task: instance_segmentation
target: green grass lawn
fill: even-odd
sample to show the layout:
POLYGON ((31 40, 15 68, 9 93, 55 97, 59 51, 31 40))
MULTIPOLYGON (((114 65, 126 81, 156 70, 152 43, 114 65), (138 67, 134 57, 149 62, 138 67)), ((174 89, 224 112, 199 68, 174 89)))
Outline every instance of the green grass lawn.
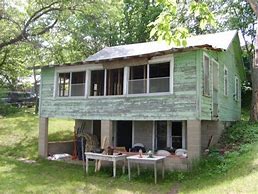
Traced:
MULTIPOLYGON (((82 170, 82 166, 69 164, 61 162, 42 160, 37 157, 38 117, 28 111, 20 113, 0 119, 0 193, 120 193, 169 193, 176 184, 179 189, 179 193, 258 193, 258 143, 254 141, 241 147, 239 151, 232 151, 224 156, 221 156, 215 152, 208 157, 201 160, 194 168, 191 172, 180 172, 166 173, 165 180, 161 182, 160 175, 157 186, 153 184, 153 174, 151 170, 146 170, 138 177, 134 169, 132 181, 128 181, 127 173, 124 176, 119 168, 117 178, 112 178, 112 169, 107 167, 101 169, 101 172, 95 174, 91 166, 89 175, 85 177, 82 170), (35 160, 35 164, 24 161, 24 159, 35 160)), ((69 140, 73 135, 73 120, 68 120, 50 119, 49 128, 49 140, 69 140)), ((240 124, 251 130, 257 131, 258 125, 240 124)))

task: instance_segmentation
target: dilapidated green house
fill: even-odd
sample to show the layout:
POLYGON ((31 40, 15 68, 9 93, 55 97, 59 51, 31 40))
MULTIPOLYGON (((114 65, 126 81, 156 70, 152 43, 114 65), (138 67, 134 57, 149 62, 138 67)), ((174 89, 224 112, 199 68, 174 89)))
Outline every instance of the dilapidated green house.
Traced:
POLYGON ((43 67, 41 73, 40 106, 39 152, 40 156, 48 156, 48 118, 71 118, 75 120, 75 126, 79 126, 84 123, 89 133, 95 134, 101 141, 105 135, 110 145, 129 148, 136 143, 142 143, 147 149, 157 150, 169 147, 187 149, 188 157, 183 159, 173 155, 167 158, 166 164, 168 169, 185 169, 191 159, 199 157, 208 144, 209 138, 213 137, 213 143, 217 141, 223 129, 235 121, 240 120, 241 106, 241 85, 244 75, 239 38, 236 30, 225 32, 190 37, 187 41, 188 45, 184 47, 169 46, 161 42, 151 42, 117 46, 104 48, 84 61, 72 64, 55 65, 43 67))

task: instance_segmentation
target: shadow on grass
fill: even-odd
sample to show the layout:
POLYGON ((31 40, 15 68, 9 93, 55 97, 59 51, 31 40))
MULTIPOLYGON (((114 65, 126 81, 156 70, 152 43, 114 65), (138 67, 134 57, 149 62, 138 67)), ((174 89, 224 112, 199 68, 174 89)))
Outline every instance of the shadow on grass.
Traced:
POLYGON ((143 172, 141 176, 137 178, 133 175, 133 180, 129 182, 127 175, 122 175, 121 170, 118 170, 118 174, 117 178, 111 177, 112 173, 112 169, 107 167, 101 169, 101 172, 97 173, 93 173, 93 167, 90 167, 90 171, 88 176, 84 176, 81 166, 52 161, 38 160, 36 163, 30 164, 25 163, 8 158, 0 157, 0 163, 7 165, 8 169, 0 175, 1 179, 1 183, 0 190, 4 192, 6 191, 13 192, 40 192, 71 193, 69 192, 77 193, 81 192, 88 193, 133 193, 137 192, 142 193, 163 193, 168 192, 171 184, 160 183, 154 186, 153 180, 147 171, 143 172), (11 182, 13 186, 9 186, 11 182))
MULTIPOLYGON (((15 157, 15 158, 22 157, 27 158, 34 159, 38 157, 38 137, 32 137, 29 135, 24 135, 23 137, 18 140, 17 141, 17 142, 9 146, 3 146, 3 144, 0 148, 0 154, 4 156, 15 157)), ((60 131, 62 132, 57 132, 49 134, 49 141, 72 140, 71 132, 69 131, 60 131)))

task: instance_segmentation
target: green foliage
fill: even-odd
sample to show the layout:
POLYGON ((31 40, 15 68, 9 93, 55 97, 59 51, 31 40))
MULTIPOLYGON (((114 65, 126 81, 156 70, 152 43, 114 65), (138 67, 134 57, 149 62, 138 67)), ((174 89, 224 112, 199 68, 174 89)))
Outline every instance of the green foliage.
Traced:
POLYGON ((11 115, 20 111, 21 110, 16 107, 12 106, 9 104, 3 103, 0 99, 0 117, 2 116, 6 116, 11 115))
POLYGON ((237 123, 231 127, 227 128, 223 134, 221 138, 221 144, 227 147, 236 148, 234 147, 238 148, 242 145, 244 144, 248 144, 256 142, 258 139, 258 124, 256 123, 251 123, 246 121, 242 121, 237 123))
POLYGON ((208 25, 215 26, 216 24, 214 15, 210 11, 208 7, 207 3, 203 2, 189 1, 191 2, 178 3, 175 1, 164 0, 160 0, 156 2, 158 6, 162 6, 163 10, 162 11, 155 21, 150 23, 149 26, 153 26, 150 35, 152 37, 157 37, 158 40, 165 40, 169 44, 173 43, 177 46, 182 46, 180 45, 187 46, 186 38, 191 35, 189 32, 190 26, 185 25, 190 23, 189 17, 191 21, 196 20, 200 29, 200 30, 204 30, 208 25))

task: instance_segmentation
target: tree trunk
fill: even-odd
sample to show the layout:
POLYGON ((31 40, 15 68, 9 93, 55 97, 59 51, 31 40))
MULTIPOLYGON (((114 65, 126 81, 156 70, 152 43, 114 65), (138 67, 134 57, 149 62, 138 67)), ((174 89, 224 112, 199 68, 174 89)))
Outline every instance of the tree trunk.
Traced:
POLYGON ((258 28, 257 26, 256 33, 255 51, 255 55, 252 68, 251 70, 252 88, 252 100, 250 114, 250 121, 258 121, 258 28))
MULTIPOLYGON (((255 50, 255 54, 253 64, 251 71, 252 87, 252 101, 250 113, 250 121, 258 121, 258 27, 257 25, 256 32, 255 50)), ((257 18, 258 16, 258 4, 257 0, 247 0, 254 12, 256 16, 257 18)))

